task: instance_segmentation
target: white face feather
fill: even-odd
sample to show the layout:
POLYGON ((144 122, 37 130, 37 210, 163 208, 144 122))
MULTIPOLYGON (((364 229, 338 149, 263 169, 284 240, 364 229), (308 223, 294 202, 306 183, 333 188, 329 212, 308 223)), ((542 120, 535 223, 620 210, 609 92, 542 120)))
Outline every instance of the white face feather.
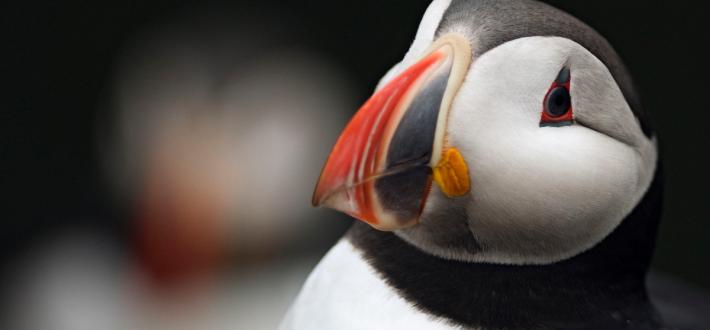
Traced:
POLYGON ((397 232, 404 239, 426 251, 439 256, 467 261, 518 264, 548 264, 574 256, 592 247, 610 234, 638 203, 648 188, 654 175, 657 155, 655 142, 646 137, 609 71, 601 61, 580 45, 568 39, 556 37, 527 37, 505 43, 479 56, 474 54, 474 61, 450 111, 448 123, 448 143, 462 152, 469 168, 472 187, 470 194, 451 200, 434 187, 429 197, 419 226, 397 232), (572 126, 554 127, 540 127, 544 96, 564 65, 571 69, 571 98, 576 121, 572 126), (431 243, 425 230, 434 226, 443 209, 460 209, 466 216, 471 235, 482 248, 474 252, 431 243))

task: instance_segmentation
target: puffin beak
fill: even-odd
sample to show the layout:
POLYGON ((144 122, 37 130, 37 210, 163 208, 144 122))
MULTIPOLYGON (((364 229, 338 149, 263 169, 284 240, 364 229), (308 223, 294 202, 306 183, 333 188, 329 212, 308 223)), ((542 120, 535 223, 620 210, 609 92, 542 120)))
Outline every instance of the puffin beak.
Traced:
POLYGON ((437 40, 423 58, 397 76, 378 91, 359 109, 339 137, 323 169, 314 193, 313 202, 315 206, 323 205, 344 212, 381 230, 394 230, 415 225, 425 205, 433 180, 447 197, 455 197, 467 193, 469 189, 468 171, 464 160, 455 148, 445 146, 446 121, 453 99, 462 83, 471 61, 471 52, 468 40, 457 34, 449 34, 437 40))

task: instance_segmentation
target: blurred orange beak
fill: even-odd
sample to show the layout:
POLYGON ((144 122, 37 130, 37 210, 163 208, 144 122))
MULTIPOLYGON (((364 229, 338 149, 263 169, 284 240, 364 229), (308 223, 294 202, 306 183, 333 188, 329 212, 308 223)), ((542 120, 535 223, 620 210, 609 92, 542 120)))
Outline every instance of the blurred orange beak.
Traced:
POLYGON ((437 40, 423 58, 393 79, 371 97, 358 111, 339 137, 324 167, 314 193, 313 202, 315 206, 323 205, 344 212, 381 230, 392 230, 408 227, 416 224, 425 205, 433 180, 438 184, 443 193, 450 197, 460 196, 468 192, 469 186, 468 170, 461 154, 454 148, 445 146, 446 123, 451 104, 468 70, 471 60, 471 52, 468 40, 456 34, 449 34, 437 40))

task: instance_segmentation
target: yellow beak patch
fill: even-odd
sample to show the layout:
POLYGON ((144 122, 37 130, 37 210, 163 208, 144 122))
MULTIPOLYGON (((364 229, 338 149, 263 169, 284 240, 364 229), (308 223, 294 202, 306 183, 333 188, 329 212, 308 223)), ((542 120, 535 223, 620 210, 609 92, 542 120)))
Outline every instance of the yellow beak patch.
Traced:
POLYGON ((459 197, 469 192, 471 185, 467 165, 461 153, 455 148, 449 148, 444 153, 437 166, 433 168, 433 178, 443 193, 448 197, 459 197))

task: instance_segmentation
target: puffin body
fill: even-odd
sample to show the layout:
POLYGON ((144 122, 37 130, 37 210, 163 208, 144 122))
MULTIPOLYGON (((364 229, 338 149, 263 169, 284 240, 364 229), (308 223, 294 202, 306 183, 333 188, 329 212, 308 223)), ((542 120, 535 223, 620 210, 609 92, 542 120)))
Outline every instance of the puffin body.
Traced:
POLYGON ((325 165, 314 193, 313 203, 339 210, 360 220, 315 268, 282 324, 282 329, 659 329, 667 325, 650 300, 645 283, 661 213, 662 177, 655 135, 644 114, 630 76, 618 55, 604 38, 579 20, 546 4, 530 0, 434 0, 426 12, 407 56, 384 76, 372 97, 363 105, 343 131, 325 165))
POLYGON ((367 261, 355 245, 348 239, 343 239, 330 250, 311 274, 304 285, 300 294, 282 323, 282 329, 420 329, 456 329, 455 324, 445 319, 419 310, 391 286, 383 278, 367 261))

